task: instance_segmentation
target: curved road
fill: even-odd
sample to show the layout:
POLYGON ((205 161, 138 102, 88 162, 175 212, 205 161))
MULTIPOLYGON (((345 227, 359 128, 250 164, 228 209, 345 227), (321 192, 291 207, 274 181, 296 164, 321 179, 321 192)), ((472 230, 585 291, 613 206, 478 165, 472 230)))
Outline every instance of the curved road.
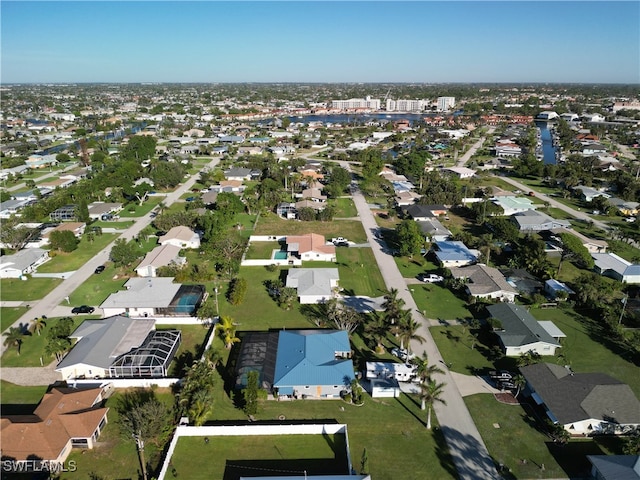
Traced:
MULTIPOLYGON (((60 305, 69 296, 85 281, 93 274, 96 267, 101 265, 109 259, 109 253, 115 240, 101 250, 95 256, 76 271, 42 299, 33 303, 26 313, 13 323, 12 327, 17 327, 21 324, 27 326, 33 319, 43 316, 51 317, 70 314, 70 308, 60 305)), ((166 195, 164 203, 168 206, 175 202, 185 193, 191 189, 198 179, 198 173, 192 175, 174 191, 166 195)), ((137 219, 133 225, 122 233, 118 238, 130 240, 138 235, 151 221, 151 211, 145 215, 137 219)), ((205 168, 213 168, 219 163, 219 159, 215 158, 205 168)), ((0 343, 0 356, 6 349, 5 345, 0 343)))

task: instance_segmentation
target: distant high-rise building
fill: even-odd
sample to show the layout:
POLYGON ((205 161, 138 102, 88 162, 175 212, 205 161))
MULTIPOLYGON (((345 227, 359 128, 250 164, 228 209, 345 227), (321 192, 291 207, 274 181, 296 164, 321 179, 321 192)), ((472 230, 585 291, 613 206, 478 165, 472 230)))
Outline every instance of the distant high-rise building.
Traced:
POLYGON ((361 109, 380 110, 381 103, 380 99, 372 99, 369 95, 364 99, 335 100, 331 101, 331 108, 336 109, 344 110, 353 109, 361 109))
POLYGON ((438 97, 437 102, 437 110, 440 111, 447 111, 451 109, 455 106, 455 97, 438 97))
POLYGON ((429 104, 428 100, 414 100, 400 99, 396 100, 388 99, 386 101, 386 110, 389 111, 414 112, 420 112, 424 111, 429 104))

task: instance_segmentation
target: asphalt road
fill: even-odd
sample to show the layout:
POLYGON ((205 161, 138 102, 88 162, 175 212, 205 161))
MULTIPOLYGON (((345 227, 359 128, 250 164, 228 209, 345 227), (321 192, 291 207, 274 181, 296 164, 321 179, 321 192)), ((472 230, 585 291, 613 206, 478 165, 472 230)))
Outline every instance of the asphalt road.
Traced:
MULTIPOLYGON (((71 306, 60 305, 65 301, 65 298, 69 296, 93 274, 96 267, 105 263, 108 259, 114 241, 100 251, 90 260, 72 274, 69 278, 65 278, 61 284, 39 301, 30 302, 27 312, 14 322, 12 326, 28 325, 33 319, 43 316, 51 317, 69 315, 71 306)), ((135 220, 134 224, 122 233, 118 238, 130 240, 137 236, 145 227, 151 223, 151 212, 135 220)), ((185 193, 189 191, 199 178, 197 173, 190 177, 173 192, 167 194, 163 202, 168 206, 175 202, 185 193)), ((219 159, 215 158, 205 168, 213 168, 219 163, 219 159)), ((0 356, 6 349, 5 345, 0 343, 0 356)), ((95 313, 100 313, 98 308, 95 313)))
MULTIPOLYGON (((447 405, 435 404, 434 409, 439 423, 445 437, 456 468, 461 479, 495 479, 499 477, 493 462, 466 406, 450 372, 446 369, 444 375, 438 375, 436 381, 445 383, 443 398, 447 405)), ((383 278, 388 289, 398 289, 398 296, 412 312, 414 318, 421 326, 418 334, 426 339, 425 343, 412 342, 411 347, 413 352, 420 356, 426 351, 431 364, 443 365, 444 363, 428 328, 428 323, 419 310, 392 256, 387 253, 389 249, 378 236, 379 229, 362 193, 356 188, 353 193, 353 199, 383 278)), ((340 162, 342 167, 350 171, 349 165, 345 162, 340 162)))

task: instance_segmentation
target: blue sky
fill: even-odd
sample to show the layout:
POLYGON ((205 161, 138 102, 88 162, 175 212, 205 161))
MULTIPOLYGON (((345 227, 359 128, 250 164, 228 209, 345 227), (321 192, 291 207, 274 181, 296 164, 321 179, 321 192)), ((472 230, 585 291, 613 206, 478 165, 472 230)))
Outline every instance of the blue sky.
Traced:
POLYGON ((640 83, 640 2, 581 1, 561 2, 482 1, 424 2, 294 2, 217 2, 213 1, 75 2, 2 0, 0 4, 1 22, 0 79, 1 83, 78 82, 507 82, 640 83))

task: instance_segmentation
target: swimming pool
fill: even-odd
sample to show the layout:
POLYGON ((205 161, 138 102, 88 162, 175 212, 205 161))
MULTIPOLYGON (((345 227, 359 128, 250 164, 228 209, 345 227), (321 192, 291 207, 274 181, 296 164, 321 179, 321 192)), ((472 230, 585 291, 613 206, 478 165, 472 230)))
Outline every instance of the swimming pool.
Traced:
POLYGON ((273 255, 273 259, 278 260, 287 260, 288 256, 288 253, 285 251, 274 251, 273 255))

